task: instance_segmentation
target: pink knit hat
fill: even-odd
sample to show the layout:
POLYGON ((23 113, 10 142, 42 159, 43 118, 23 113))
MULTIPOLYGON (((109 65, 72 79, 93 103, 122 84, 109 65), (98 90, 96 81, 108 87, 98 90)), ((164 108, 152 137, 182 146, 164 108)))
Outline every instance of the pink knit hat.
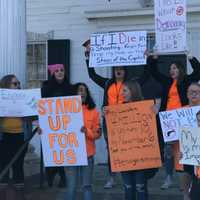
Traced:
POLYGON ((48 65, 48 69, 51 75, 52 76, 55 72, 56 70, 60 69, 64 69, 64 65, 62 64, 54 64, 52 65, 48 65))

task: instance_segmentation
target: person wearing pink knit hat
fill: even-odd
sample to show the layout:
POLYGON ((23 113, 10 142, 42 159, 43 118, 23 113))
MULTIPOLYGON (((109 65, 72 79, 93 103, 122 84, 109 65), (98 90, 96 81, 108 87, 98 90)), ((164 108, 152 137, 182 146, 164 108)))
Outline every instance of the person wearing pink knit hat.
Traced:
MULTIPOLYGON (((48 66, 49 77, 48 80, 43 83, 43 85, 41 89, 42 97, 44 98, 53 97, 70 96, 74 95, 74 86, 70 84, 69 83, 66 77, 66 72, 63 64, 52 64, 48 66)), ((57 173, 60 177, 59 187, 65 187, 66 185, 66 177, 64 169, 64 167, 47 167, 46 170, 47 180, 49 187, 52 187, 53 185, 54 179, 57 173)))

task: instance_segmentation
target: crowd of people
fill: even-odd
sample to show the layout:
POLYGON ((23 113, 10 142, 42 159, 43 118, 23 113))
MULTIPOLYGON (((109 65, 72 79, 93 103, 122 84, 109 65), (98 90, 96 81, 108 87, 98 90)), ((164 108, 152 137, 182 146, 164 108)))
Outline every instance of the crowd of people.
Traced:
MULTIPOLYGON (((198 82, 200 79, 200 62, 194 57, 187 56, 194 71, 189 76, 185 73, 182 64, 178 62, 173 62, 169 67, 169 75, 166 76, 158 70, 158 63, 159 57, 156 55, 147 55, 147 64, 141 77, 137 79, 128 79, 126 67, 113 67, 112 78, 105 78, 97 74, 94 68, 89 68, 89 57, 90 45, 88 41, 84 45, 86 48, 86 61, 89 78, 104 90, 102 109, 102 125, 100 125, 100 115, 90 92, 89 86, 84 83, 77 83, 73 85, 68 82, 66 78, 65 68, 63 64, 48 65, 49 79, 42 84, 41 93, 43 98, 65 96, 80 95, 82 100, 82 105, 84 124, 80 131, 85 134, 88 165, 79 167, 67 167, 65 172, 64 167, 50 167, 46 168, 46 176, 49 187, 53 186, 56 173, 60 175, 59 187, 66 187, 66 200, 76 200, 77 176, 81 176, 81 184, 83 191, 83 200, 93 200, 92 184, 92 178, 94 166, 94 158, 96 151, 95 144, 95 140, 101 137, 102 132, 109 152, 108 137, 108 131, 106 126, 104 108, 106 106, 126 103, 144 100, 141 87, 150 75, 161 84, 162 93, 160 106, 156 103, 157 96, 153 97, 155 101, 155 106, 151 108, 157 115, 159 111, 167 111, 172 110, 186 106, 193 106, 200 105, 200 85, 198 82)), ((200 167, 196 166, 180 165, 179 162, 181 155, 178 141, 164 144, 160 127, 158 120, 158 132, 161 154, 164 152, 162 157, 166 171, 166 179, 160 189, 167 189, 172 186, 173 168, 180 174, 180 189, 183 194, 184 200, 197 200, 200 195, 200 167)), ((25 117, 21 118, 13 117, 2 117, 0 120, 0 174, 5 168, 16 153, 20 148, 32 130, 31 124, 35 117, 25 117)), ((126 200, 149 200, 148 187, 148 176, 146 176, 147 169, 127 171, 121 172, 126 200)), ((12 166, 12 181, 17 190, 24 190, 24 158, 28 147, 26 147, 12 166)), ((5 75, 0 82, 0 87, 10 89, 20 89, 20 83, 15 75, 5 75)), ((111 171, 109 153, 108 154, 109 181, 104 185, 104 188, 112 188, 115 183, 115 178, 116 174, 111 171)), ((0 192, 7 186, 11 178, 9 170, 0 181, 0 192)), ((197 112, 197 122, 200 127, 200 114, 197 112)), ((155 170, 150 172, 154 174, 155 170)))

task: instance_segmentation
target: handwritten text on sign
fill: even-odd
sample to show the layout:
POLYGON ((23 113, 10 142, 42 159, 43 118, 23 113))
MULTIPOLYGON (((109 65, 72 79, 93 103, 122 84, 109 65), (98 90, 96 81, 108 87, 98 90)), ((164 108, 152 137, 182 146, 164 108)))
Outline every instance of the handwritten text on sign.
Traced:
POLYGON ((0 117, 18 117, 33 116, 38 115, 37 110, 37 103, 38 101, 41 97, 41 90, 39 89, 28 89, 24 90, 18 89, 0 89, 0 117))
POLYGON ((91 46, 89 66, 92 67, 101 67, 116 66, 139 65, 146 64, 146 60, 144 54, 144 53, 146 49, 146 32, 144 31, 139 31, 135 32, 115 32, 109 33, 93 34, 91 37, 91 46))
POLYGON ((111 162, 112 171, 116 172, 119 171, 125 171, 132 170, 153 168, 162 166, 161 165, 160 153, 157 136, 156 121, 155 115, 151 112, 151 106, 153 105, 153 101, 143 101, 139 102, 110 106, 106 107, 106 122, 108 130, 109 152, 110 152, 111 162))
POLYGON ((85 138, 84 134, 79 131, 83 125, 82 107, 81 100, 80 96, 74 96, 70 97, 61 97, 41 99, 38 104, 39 119, 39 123, 42 130, 42 136, 41 134, 43 153, 45 167, 52 166, 67 166, 71 165, 76 166, 83 165, 87 165, 87 157, 85 143, 85 138))
POLYGON ((185 51, 186 49, 186 0, 172 0, 168 1, 164 0, 156 0, 154 1, 155 9, 155 20, 156 42, 156 48, 158 52, 165 53, 185 51))
POLYGON ((182 153, 182 158, 180 161, 181 164, 186 164, 191 165, 200 166, 200 128, 193 128, 189 127, 191 128, 181 128, 180 131, 180 149, 182 153))
POLYGON ((165 142, 175 141, 179 139, 179 131, 180 127, 186 126, 193 127, 197 127, 196 117, 196 113, 200 110, 200 106, 194 106, 196 107, 191 107, 181 108, 176 110, 161 112, 159 112, 159 116, 161 124, 163 136, 165 142))

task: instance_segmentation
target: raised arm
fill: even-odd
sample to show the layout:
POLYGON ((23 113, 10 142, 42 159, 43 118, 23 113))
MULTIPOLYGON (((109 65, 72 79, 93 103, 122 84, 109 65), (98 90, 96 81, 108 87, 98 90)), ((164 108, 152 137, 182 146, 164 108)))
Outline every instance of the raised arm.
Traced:
POLYGON ((189 75, 186 77, 190 80, 189 81, 193 82, 191 81, 199 81, 200 79, 200 63, 197 59, 196 57, 191 57, 190 56, 189 61, 193 69, 193 72, 189 75))
POLYGON ((160 72, 159 73, 157 61, 158 59, 155 57, 149 56, 147 60, 147 65, 148 63, 149 70, 154 79, 158 81, 159 83, 164 84, 169 81, 169 78, 160 72))
POLYGON ((89 77, 98 85, 103 88, 105 88, 106 83, 108 80, 108 78, 105 78, 99 75, 95 72, 94 68, 89 68, 89 61, 90 60, 86 59, 86 63, 89 77))

